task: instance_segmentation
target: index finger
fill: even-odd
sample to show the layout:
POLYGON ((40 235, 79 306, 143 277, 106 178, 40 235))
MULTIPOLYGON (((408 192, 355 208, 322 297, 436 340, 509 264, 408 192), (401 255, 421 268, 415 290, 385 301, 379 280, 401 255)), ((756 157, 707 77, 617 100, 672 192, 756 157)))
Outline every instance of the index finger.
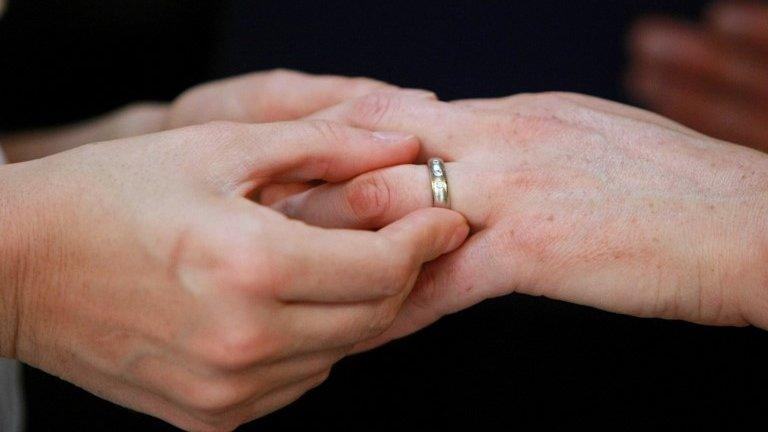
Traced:
POLYGON ((366 129, 375 130, 397 130, 411 133, 419 137, 422 147, 418 159, 424 161, 428 158, 438 156, 450 161, 459 158, 470 150, 468 143, 472 143, 477 133, 476 119, 472 119, 469 112, 466 108, 428 98, 420 97, 401 92, 375 92, 362 97, 350 100, 313 114, 308 118, 328 120, 366 129))
POLYGON ((299 182, 314 180, 341 181, 370 170, 412 161, 418 151, 418 139, 411 134, 398 132, 365 130, 325 121, 315 120, 253 125, 227 122, 209 124, 168 132, 179 135, 187 152, 188 145, 185 141, 194 140, 201 144, 191 153, 194 164, 202 169, 207 181, 224 190, 245 194, 264 184, 299 182))
POLYGON ((192 88, 178 97, 171 107, 171 127, 177 127, 217 120, 223 120, 245 122, 270 122, 297 119, 329 106, 376 91, 397 89, 392 85, 371 79, 326 75, 312 75, 295 71, 277 69, 277 70, 257 72, 203 84, 192 88))

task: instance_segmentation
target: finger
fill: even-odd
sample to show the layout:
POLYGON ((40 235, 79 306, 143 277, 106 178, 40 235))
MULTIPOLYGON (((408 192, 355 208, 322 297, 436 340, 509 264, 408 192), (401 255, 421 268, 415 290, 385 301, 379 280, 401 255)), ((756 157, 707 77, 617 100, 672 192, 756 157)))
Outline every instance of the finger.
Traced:
POLYGON ((768 24, 768 6, 763 3, 755 2, 724 2, 713 3, 707 14, 707 21, 711 27, 722 33, 750 44, 758 49, 762 49, 765 55, 768 55, 768 24))
POLYGON ((185 430, 204 429, 208 426, 192 413, 185 410, 160 395, 148 392, 143 388, 127 382, 119 382, 119 388, 115 386, 115 376, 94 369, 78 377, 78 385, 92 393, 105 398, 116 404, 163 420, 185 430))
POLYGON ((288 183, 286 184, 272 184, 264 186, 259 192, 257 201, 263 205, 269 206, 285 199, 291 196, 299 194, 308 190, 316 186, 311 183, 288 183))
POLYGON ((271 122, 297 119, 320 109, 334 105, 340 102, 376 91, 398 89, 395 86, 371 79, 323 75, 311 75, 299 72, 286 70, 275 70, 264 72, 258 72, 204 84, 193 88, 184 93, 172 105, 171 128, 217 120, 224 120, 242 122, 271 122))
POLYGON ((422 145, 419 160, 425 161, 429 157, 438 156, 448 160, 455 160, 468 152, 471 148, 468 144, 478 128, 469 111, 460 107, 427 98, 410 95, 402 92, 378 92, 345 102, 314 114, 309 118, 324 119, 372 130, 398 130, 411 133, 419 137, 422 145), (453 127, 444 127, 449 124, 453 127))
MULTIPOLYGON (((285 199, 272 206, 292 218, 301 220, 313 225, 324 227, 366 229, 383 227, 420 208, 428 208, 432 206, 432 197, 427 168, 423 165, 401 165, 366 173, 346 182, 325 184, 285 199)), ((447 163, 446 168, 451 197, 452 208, 466 217, 473 229, 482 229, 491 209, 484 204, 485 201, 475 199, 477 192, 474 188, 477 184, 470 171, 460 163, 447 163)))
POLYGON ((282 387, 300 381, 329 369, 331 365, 340 359, 349 350, 327 349, 298 356, 294 355, 271 363, 258 362, 252 366, 241 370, 222 369, 219 365, 204 364, 195 361, 187 363, 163 356, 147 356, 131 365, 130 382, 162 397, 178 406, 207 411, 232 410, 249 405, 251 401, 282 387))
POLYGON ((320 385, 328 379, 329 372, 324 372, 302 380, 299 382, 274 391, 253 403, 251 407, 244 411, 244 416, 240 418, 239 423, 245 423, 260 418, 269 414, 296 401, 309 391, 320 385))
POLYGON ((245 194, 263 184, 278 182, 283 183, 317 180, 340 181, 377 168, 409 162, 415 157, 419 146, 418 141, 413 135, 399 132, 372 132, 335 123, 316 120, 255 125, 232 123, 217 123, 183 129, 182 136, 199 142, 195 163, 207 171, 206 180, 223 189, 245 194))
POLYGON ((286 302, 355 302, 382 299, 397 295, 406 289, 409 275, 418 269, 420 265, 456 248, 466 237, 468 229, 465 219, 458 213, 443 209, 425 209, 410 214, 376 232, 345 230, 332 230, 309 226, 299 222, 288 224, 284 232, 271 237, 275 251, 289 263, 292 271, 287 281, 275 289, 275 297, 286 302))
POLYGON ((446 315, 467 308, 488 298, 510 292, 509 288, 514 282, 495 275, 505 273, 482 271, 492 265, 494 258, 488 250, 487 237, 491 235, 487 230, 469 238, 462 247, 432 262, 425 265, 408 297, 405 301, 391 326, 384 332, 376 337, 357 344, 351 352, 359 352, 374 348, 390 341, 413 333, 431 324, 446 315), (482 289, 473 289, 481 285, 482 289))
POLYGON ((763 149, 768 148, 768 108, 718 90, 694 80, 678 81, 660 71, 647 69, 634 72, 631 81, 633 92, 642 100, 659 113, 674 119, 708 135, 736 143, 763 149))
POLYGON ((745 53, 738 45, 719 39, 714 35, 694 26, 666 19, 647 19, 639 23, 632 32, 631 41, 631 49, 638 63, 667 67, 671 73, 687 77, 694 76, 731 89, 746 96, 768 99, 768 71, 765 64, 755 60, 754 54, 749 52, 745 53))

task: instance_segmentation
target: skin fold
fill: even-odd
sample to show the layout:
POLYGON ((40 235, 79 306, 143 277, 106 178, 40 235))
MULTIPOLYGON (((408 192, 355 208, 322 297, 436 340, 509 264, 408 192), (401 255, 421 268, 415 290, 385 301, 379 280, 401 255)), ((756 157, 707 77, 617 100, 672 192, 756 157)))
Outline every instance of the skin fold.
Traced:
POLYGON ((638 22, 630 33, 629 43, 631 64, 627 76, 627 85, 632 94, 652 110, 712 136, 763 150, 768 150, 768 24, 768 6, 765 2, 747 1, 721 1, 714 3, 705 13, 701 22, 692 23, 659 16, 646 17, 638 22))
MULTIPOLYGON (((491 297, 517 292, 569 301, 636 316, 678 319, 713 325, 755 325, 768 329, 768 246, 765 227, 768 208, 768 157, 763 153, 707 137, 657 115, 631 107, 581 95, 552 93, 450 103, 393 95, 372 95, 342 104, 312 116, 367 128, 386 128, 411 132, 422 138, 421 164, 434 155, 445 159, 454 209, 467 216, 473 233, 460 249, 425 266, 394 326, 386 334, 357 347, 361 350, 410 333, 441 317, 491 297)), ((432 203, 425 166, 407 165, 373 171, 346 182, 315 187, 272 203, 273 207, 294 218, 325 227, 376 228, 432 203)))

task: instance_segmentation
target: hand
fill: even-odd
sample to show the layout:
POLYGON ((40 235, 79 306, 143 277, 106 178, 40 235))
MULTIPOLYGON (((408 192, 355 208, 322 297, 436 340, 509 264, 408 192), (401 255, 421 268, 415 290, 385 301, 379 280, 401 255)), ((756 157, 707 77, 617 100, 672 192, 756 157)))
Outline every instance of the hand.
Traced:
MULTIPOLYGON (((333 76, 315 76, 289 70, 275 70, 254 73, 207 83, 189 89, 169 105, 162 103, 135 103, 103 116, 76 124, 46 130, 19 132, 4 136, 2 142, 10 161, 17 162, 35 159, 70 149, 85 143, 123 138, 217 120, 222 120, 255 123, 298 119, 326 107, 373 92, 398 91, 397 87, 370 79, 333 76)), ((419 90, 406 90, 411 93, 420 93, 432 98, 432 93, 419 90)))
POLYGON ((377 232, 321 229, 290 220, 243 197, 266 183, 313 180, 340 181, 369 170, 413 160, 419 146, 414 136, 395 133, 374 133, 322 121, 258 124, 215 123, 83 147, 51 157, 0 168, 0 354, 36 366, 110 400, 193 430, 228 430, 289 403, 325 379, 332 364, 348 352, 353 344, 377 335, 390 325, 416 278, 421 264, 457 247, 469 230, 459 213, 437 209, 415 212, 377 232))
MULTIPOLYGON (((312 75, 288 70, 279 69, 271 71, 258 72, 207 83, 191 88, 179 96, 170 106, 167 123, 169 128, 203 123, 214 120, 223 120, 253 123, 295 120, 309 115, 317 111, 345 101, 376 92, 399 91, 398 87, 368 78, 355 78, 327 75, 312 75)), ((423 90, 407 89, 413 93, 434 94, 423 90)))
MULTIPOLYGON (((751 323, 768 329, 768 244, 765 233, 768 193, 768 155, 706 137, 646 111, 590 97, 571 94, 544 94, 455 103, 421 100, 398 95, 365 97, 316 114, 320 117, 359 126, 400 130, 416 134, 422 141, 421 162, 434 155, 445 159, 453 208, 466 216, 474 233, 460 249, 426 266, 392 330, 361 347, 369 347, 414 331, 451 312, 458 311, 484 299, 515 292, 549 297, 639 316, 671 318, 718 325, 743 325, 751 323)), ((322 185, 273 204, 287 215, 321 226, 367 228, 382 226, 418 208, 432 205, 427 173, 424 165, 403 165, 370 172, 342 184, 322 185)))
POLYGON ((763 150, 768 150, 768 23, 768 5, 752 1, 745 2, 721 1, 711 6, 702 24, 690 24, 666 18, 647 18, 637 24, 631 36, 631 66, 628 78, 629 87, 636 97, 653 110, 712 136, 763 150))

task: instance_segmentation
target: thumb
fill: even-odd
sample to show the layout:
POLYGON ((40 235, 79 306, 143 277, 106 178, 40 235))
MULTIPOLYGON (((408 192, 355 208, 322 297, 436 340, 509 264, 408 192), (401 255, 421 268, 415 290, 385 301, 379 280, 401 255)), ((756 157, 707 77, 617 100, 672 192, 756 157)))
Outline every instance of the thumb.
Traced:
POLYGON ((485 237, 485 231, 472 236, 459 248, 452 252, 424 265, 413 288, 391 327, 377 338, 362 342, 354 347, 353 352, 361 352, 377 347, 395 339, 409 335, 433 323, 446 315, 462 310, 491 297, 509 292, 509 283, 494 280, 493 272, 488 272, 483 270, 492 258, 481 251, 486 250, 481 244, 488 241, 485 237), (488 289, 488 287, 497 287, 500 289, 488 289), (474 289, 482 286, 482 289, 474 289), (507 290, 501 289, 506 286, 507 290))

